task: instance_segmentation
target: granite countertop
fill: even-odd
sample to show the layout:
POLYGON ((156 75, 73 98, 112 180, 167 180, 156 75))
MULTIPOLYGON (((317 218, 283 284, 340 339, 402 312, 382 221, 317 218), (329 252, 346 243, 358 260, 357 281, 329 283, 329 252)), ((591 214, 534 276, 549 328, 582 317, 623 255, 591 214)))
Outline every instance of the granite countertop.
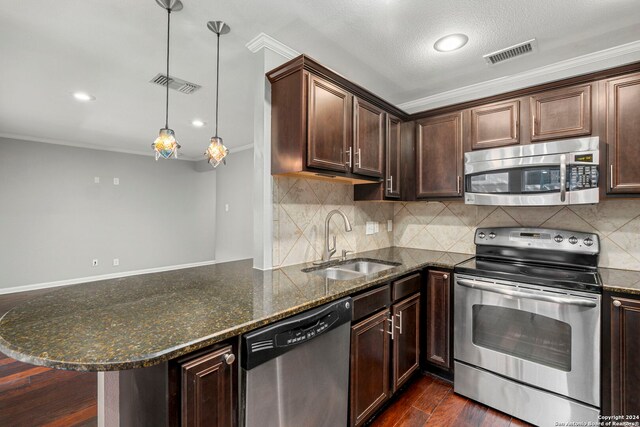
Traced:
POLYGON ((450 269, 473 256, 469 255, 395 247, 355 254, 352 258, 372 258, 403 264, 383 272, 355 280, 337 281, 300 271, 312 264, 302 264, 269 271, 254 270, 249 260, 100 281, 58 288, 11 309, 0 318, 0 351, 15 359, 28 363, 63 369, 86 371, 108 371, 147 367, 169 360, 270 323, 428 266, 450 269))
POLYGON ((628 270, 622 270, 606 268, 599 268, 599 272, 603 283, 603 288, 605 291, 640 295, 640 271, 628 270))

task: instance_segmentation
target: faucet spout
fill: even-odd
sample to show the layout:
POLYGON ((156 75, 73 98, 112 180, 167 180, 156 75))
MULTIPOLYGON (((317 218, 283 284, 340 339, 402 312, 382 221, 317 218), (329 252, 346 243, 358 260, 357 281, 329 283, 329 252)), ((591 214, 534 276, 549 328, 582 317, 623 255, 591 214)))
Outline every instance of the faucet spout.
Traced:
POLYGON ((330 220, 335 214, 339 214, 343 218, 346 232, 351 232, 352 228, 351 224, 347 216, 341 211, 336 209, 329 212, 325 220, 324 247, 322 259, 322 262, 328 262, 336 251, 336 236, 333 237, 333 247, 330 246, 329 239, 329 232, 330 220))

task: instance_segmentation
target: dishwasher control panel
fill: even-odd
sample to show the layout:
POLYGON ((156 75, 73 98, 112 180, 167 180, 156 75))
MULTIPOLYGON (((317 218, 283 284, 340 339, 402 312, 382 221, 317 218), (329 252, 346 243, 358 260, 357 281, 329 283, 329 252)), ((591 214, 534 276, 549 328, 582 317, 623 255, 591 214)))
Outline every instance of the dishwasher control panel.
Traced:
POLYGON ((242 340, 242 355, 241 362, 243 369, 251 369, 315 338, 325 334, 346 323, 350 323, 352 319, 352 299, 348 297, 305 312, 277 322, 273 324, 243 335, 242 340))
POLYGON ((333 324, 339 320, 339 315, 337 311, 332 311, 321 319, 307 326, 293 329, 280 333, 275 336, 276 347, 283 347, 300 343, 315 337, 317 335, 321 334, 330 328, 333 324))

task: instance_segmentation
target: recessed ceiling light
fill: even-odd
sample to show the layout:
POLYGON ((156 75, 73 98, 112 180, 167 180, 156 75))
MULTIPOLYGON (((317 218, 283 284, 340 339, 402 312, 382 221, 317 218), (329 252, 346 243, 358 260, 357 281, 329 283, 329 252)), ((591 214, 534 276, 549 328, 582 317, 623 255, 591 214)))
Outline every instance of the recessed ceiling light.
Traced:
POLYGON ((76 100, 84 102, 92 101, 96 99, 95 97, 85 92, 74 92, 73 95, 76 100))
POLYGON ((195 119, 190 123, 195 127, 202 127, 207 123, 201 120, 195 119))
POLYGON ((447 52, 459 49, 465 45, 468 41, 468 36, 464 34, 459 33, 445 36, 437 40, 434 45, 434 49, 440 52, 447 52))

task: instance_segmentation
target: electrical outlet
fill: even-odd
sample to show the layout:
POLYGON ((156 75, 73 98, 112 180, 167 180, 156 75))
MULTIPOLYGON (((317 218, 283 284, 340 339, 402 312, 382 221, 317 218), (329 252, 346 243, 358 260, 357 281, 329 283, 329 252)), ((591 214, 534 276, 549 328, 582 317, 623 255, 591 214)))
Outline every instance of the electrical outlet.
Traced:
POLYGON ((93 267, 97 267, 98 265, 98 259, 93 259, 92 264, 93 267))
POLYGON ((378 222, 368 221, 366 223, 366 231, 365 229, 366 235, 369 235, 377 233, 379 230, 379 224, 378 222))
POLYGON ((374 222, 374 232, 377 233, 379 232, 379 224, 376 220, 376 222, 374 222))
POLYGON ((224 206, 225 208, 225 212, 229 212, 229 204, 225 204, 224 206))
POLYGON ((119 260, 118 258, 114 258, 113 261, 113 266, 119 266, 119 260))
POLYGON ((387 220, 387 231, 389 232, 393 231, 393 220, 387 220))
POLYGON ((100 177, 96 176, 95 178, 94 176, 94 182, 95 184, 99 184, 100 182, 100 177))
POLYGON ((113 179, 113 185, 119 185, 120 181, 119 183, 119 178, 115 177, 113 179))

